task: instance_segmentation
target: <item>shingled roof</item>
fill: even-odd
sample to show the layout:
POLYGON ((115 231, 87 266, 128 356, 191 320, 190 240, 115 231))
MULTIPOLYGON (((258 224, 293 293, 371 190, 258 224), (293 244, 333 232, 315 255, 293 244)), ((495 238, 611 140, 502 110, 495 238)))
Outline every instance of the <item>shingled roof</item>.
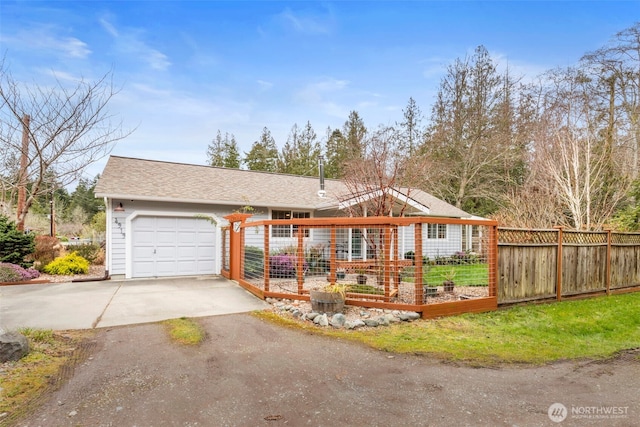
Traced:
MULTIPOLYGON (((311 210, 333 206, 337 208, 338 202, 349 198, 348 188, 341 180, 325 179, 326 198, 319 198, 318 193, 320 186, 318 177, 309 177, 197 165, 140 159, 116 156, 111 156, 108 161, 95 189, 95 197, 106 197, 114 199, 124 199, 242 206, 248 204, 255 207, 288 208, 311 210)), ((423 191, 416 189, 398 189, 399 193, 406 194, 417 203, 428 208, 428 215, 454 217, 470 217, 467 213, 423 191)))

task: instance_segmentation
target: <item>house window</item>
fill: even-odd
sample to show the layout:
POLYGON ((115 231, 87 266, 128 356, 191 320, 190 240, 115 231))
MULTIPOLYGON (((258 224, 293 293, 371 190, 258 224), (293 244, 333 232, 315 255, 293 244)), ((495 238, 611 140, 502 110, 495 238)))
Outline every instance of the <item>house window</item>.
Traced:
POLYGON ((447 239, 447 228, 446 224, 427 224, 427 239, 447 239))
MULTIPOLYGON (((274 225, 271 229, 272 237, 276 238, 280 237, 285 238, 293 237, 297 236, 298 225, 274 225)), ((285 211, 273 210, 272 213, 272 219, 276 220, 310 218, 310 213, 308 212, 285 211)), ((306 228, 304 237, 310 237, 310 230, 306 228)))

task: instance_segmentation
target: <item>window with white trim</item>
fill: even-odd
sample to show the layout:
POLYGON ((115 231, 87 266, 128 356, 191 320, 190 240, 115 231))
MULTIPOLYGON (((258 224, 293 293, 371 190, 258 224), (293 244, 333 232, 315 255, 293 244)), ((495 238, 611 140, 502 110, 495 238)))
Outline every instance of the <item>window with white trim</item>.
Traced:
POLYGON ((427 224, 427 239, 447 239, 447 224, 427 224))
MULTIPOLYGON (((289 225, 273 225, 271 228, 271 237, 276 238, 288 238, 297 236, 298 226, 293 224, 289 225)), ((304 218, 310 218, 310 212, 289 211, 273 210, 271 216, 273 220, 284 220, 304 218)), ((310 237, 310 229, 304 229, 304 237, 310 237)))

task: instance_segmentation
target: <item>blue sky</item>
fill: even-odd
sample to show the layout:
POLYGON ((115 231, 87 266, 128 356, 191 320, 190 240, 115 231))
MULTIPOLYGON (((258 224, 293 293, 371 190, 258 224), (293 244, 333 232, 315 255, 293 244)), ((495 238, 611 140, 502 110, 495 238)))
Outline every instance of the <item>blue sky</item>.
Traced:
MULTIPOLYGON (((55 74, 62 82, 82 76, 90 81, 113 69, 115 84, 122 88, 109 107, 129 128, 138 127, 134 134, 117 145, 112 154, 153 159, 205 164, 207 146, 218 130, 235 134, 241 150, 246 152, 267 125, 281 148, 294 122, 301 126, 309 120, 320 138, 328 127, 341 127, 351 110, 357 110, 369 128, 401 121, 403 109, 412 96, 427 117, 446 66, 472 52, 476 46, 483 44, 502 68, 508 65, 512 72, 530 79, 551 68, 575 64, 583 54, 601 47, 616 33, 640 20, 640 1, 475 2, 391 1, 280 2, 276 1, 109 1, 1 1, 0 6, 0 48, 15 79, 47 85, 55 74)), ((106 159, 87 169, 90 177, 101 171, 106 159)))

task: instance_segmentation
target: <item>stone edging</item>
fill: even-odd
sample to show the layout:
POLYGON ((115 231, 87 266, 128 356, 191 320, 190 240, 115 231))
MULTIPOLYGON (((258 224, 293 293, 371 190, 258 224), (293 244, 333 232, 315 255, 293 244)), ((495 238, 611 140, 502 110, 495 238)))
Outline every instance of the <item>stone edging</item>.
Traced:
POLYGON ((310 303, 294 300, 267 298, 266 302, 270 303, 275 311, 280 314, 286 314, 298 320, 311 322, 322 327, 326 327, 331 326, 335 328, 355 329, 363 327, 371 327, 388 326, 393 323, 410 322, 421 318, 420 312, 376 309, 366 309, 361 307, 345 306, 346 315, 342 313, 320 313, 312 311, 310 303))

